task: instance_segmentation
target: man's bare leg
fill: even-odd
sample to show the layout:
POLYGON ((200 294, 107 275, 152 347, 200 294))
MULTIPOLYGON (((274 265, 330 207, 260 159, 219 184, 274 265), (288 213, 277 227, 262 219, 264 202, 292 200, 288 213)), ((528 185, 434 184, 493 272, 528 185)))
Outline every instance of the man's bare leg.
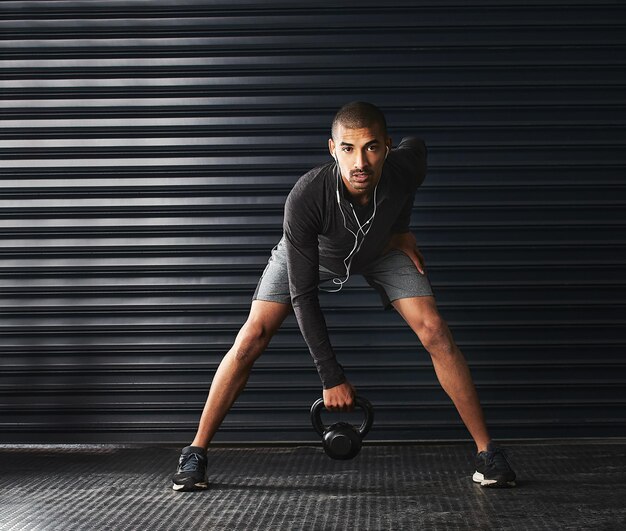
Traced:
POLYGON ((233 345, 222 360, 214 376, 192 446, 207 448, 209 444, 234 402, 246 385, 250 371, 255 361, 263 352, 268 345, 272 337, 279 328, 291 309, 291 305, 274 302, 255 300, 252 304, 248 319, 239 332, 233 345))
POLYGON ((468 367, 463 354, 455 343, 449 328, 438 312, 433 296, 397 299, 392 304, 417 335, 424 347, 430 354, 438 380, 444 390, 452 400, 463 421, 474 440, 479 452, 487 449, 487 445, 491 439, 488 433, 479 399, 468 367))

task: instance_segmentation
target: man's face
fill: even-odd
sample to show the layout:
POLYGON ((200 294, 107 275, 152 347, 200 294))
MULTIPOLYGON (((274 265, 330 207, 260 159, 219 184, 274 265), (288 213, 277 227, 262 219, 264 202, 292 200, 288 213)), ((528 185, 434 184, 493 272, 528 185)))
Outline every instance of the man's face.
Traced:
POLYGON ((350 194, 361 200, 366 200, 373 192, 380 179, 384 162, 386 157, 387 148, 391 149, 391 139, 387 137, 380 131, 380 127, 351 129, 340 124, 335 132, 335 138, 329 139, 329 152, 336 157, 343 181, 350 194))

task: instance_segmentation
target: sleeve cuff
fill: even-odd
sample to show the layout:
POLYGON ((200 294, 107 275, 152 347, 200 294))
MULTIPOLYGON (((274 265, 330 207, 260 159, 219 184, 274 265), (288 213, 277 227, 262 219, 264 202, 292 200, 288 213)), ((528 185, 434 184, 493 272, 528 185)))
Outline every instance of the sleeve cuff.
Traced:
POLYGON ((324 388, 325 389, 329 389, 338 385, 346 381, 342 366, 337 362, 335 358, 316 362, 316 367, 324 388))

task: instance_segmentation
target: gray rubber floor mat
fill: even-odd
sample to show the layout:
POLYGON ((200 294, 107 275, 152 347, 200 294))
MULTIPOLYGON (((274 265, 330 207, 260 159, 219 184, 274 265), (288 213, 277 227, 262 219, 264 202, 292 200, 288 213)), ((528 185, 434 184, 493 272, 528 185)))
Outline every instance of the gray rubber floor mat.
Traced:
POLYGON ((67 446, 0 446, 0 530, 10 530, 260 530, 499 530, 626 529, 626 443, 616 440, 599 442, 521 443, 507 445, 511 461, 519 476, 516 489, 483 489, 471 481, 473 453, 471 444, 428 444, 405 446, 366 446, 353 461, 332 461, 317 447, 210 448, 209 455, 211 488, 206 492, 180 493, 171 490, 170 475, 175 471, 179 449, 156 447, 67 446))

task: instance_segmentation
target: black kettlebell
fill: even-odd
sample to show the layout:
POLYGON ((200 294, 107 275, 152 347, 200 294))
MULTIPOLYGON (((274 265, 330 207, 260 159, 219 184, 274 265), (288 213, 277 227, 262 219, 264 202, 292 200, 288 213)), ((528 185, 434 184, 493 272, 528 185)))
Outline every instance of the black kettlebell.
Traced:
POLYGON ((321 418, 321 411, 324 407, 324 402, 322 397, 314 402, 311 408, 311 418, 312 424, 317 433, 321 436, 324 450, 328 456, 334 459, 340 459, 345 460, 354 458, 359 452, 362 444, 362 440, 369 431, 373 423, 374 417, 374 412, 371 404, 367 399, 357 396, 354 403, 365 411, 365 418, 361 426, 357 429, 352 425, 346 422, 338 422, 326 427, 323 425, 321 418))

